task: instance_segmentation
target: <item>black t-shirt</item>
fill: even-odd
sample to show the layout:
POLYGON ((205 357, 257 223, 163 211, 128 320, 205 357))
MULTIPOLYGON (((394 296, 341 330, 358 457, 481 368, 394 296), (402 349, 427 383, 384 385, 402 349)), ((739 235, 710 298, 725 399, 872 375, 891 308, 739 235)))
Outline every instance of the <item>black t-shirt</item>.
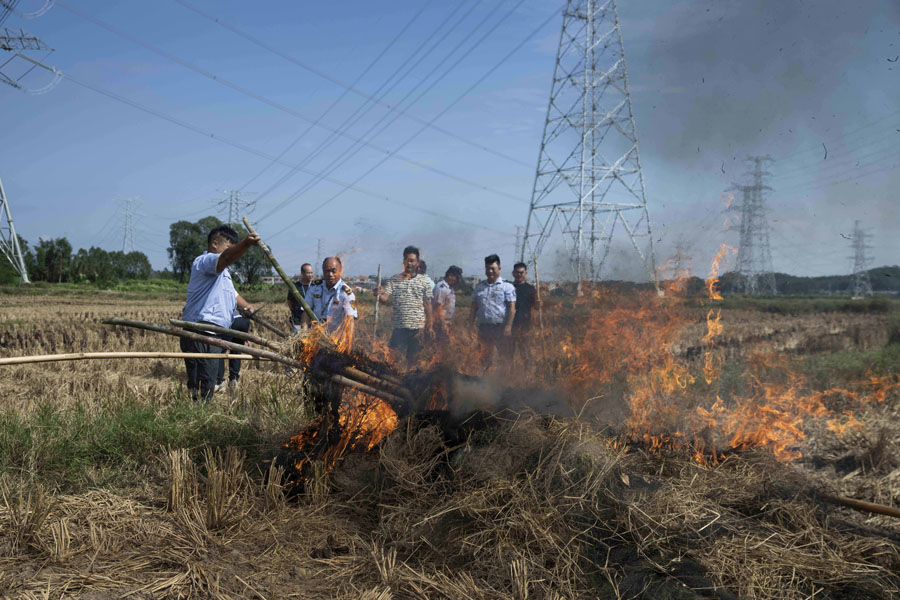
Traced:
POLYGON ((513 282, 516 292, 516 311, 513 322, 514 327, 524 326, 526 327, 531 324, 532 310, 535 301, 536 291, 535 287, 528 283, 517 284, 513 282))
MULTIPOLYGON (((304 311, 302 307, 295 299, 289 290, 287 298, 290 308, 292 320, 295 324, 300 324, 300 318, 304 311)), ((311 287, 311 284, 304 285, 304 284, 295 281, 295 285, 297 289, 304 298, 307 290, 311 287)))

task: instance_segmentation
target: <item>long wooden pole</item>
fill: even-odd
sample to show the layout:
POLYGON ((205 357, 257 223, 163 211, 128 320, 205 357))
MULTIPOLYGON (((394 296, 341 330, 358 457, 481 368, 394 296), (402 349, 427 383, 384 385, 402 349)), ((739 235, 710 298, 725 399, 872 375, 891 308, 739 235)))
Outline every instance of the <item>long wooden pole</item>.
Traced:
POLYGON ((175 358, 179 359, 190 358, 211 358, 251 360, 269 360, 246 354, 214 353, 153 352, 91 352, 89 353, 74 353, 0 358, 0 365, 11 365, 50 362, 96 359, 158 358, 175 358))
POLYGON ((277 351, 281 349, 277 343, 271 341, 253 334, 233 330, 215 325, 184 321, 176 319, 170 319, 169 322, 173 325, 180 328, 198 332, 208 332, 231 336, 233 338, 251 342, 271 349, 277 351))
POLYGON ((900 518, 900 508, 869 502, 852 498, 826 495, 825 499, 856 510, 900 518))
POLYGON ((286 338, 289 334, 281 330, 269 321, 258 314, 258 311, 248 312, 241 311, 241 314, 252 321, 282 338, 286 338))
MULTIPOLYGON (((379 321, 380 294, 376 293, 375 301, 374 316, 373 337, 377 337, 379 321)), ((380 291, 382 280, 382 266, 379 262, 377 273, 377 283, 376 290, 380 291)))
MULTIPOLYGON (((230 342, 218 338, 200 334, 173 327, 154 324, 136 320, 116 318, 101 321, 105 324, 127 326, 175 336, 248 354, 255 357, 267 359, 300 369, 304 369, 308 366, 296 360, 277 353, 230 342)), ((406 405, 406 400, 394 394, 357 381, 351 378, 356 370, 351 368, 343 371, 344 375, 334 374, 330 375, 330 379, 336 383, 357 389, 398 405, 406 405)), ((380 379, 365 373, 367 382, 374 383, 380 379)), ((383 387, 390 387, 389 383, 385 382, 383 387)), ((216 356, 220 358, 225 358, 224 354, 216 356)))
MULTIPOLYGON (((285 283, 290 293, 298 303, 306 312, 309 317, 313 322, 318 323, 319 321, 308 304, 299 292, 291 278, 287 275, 276 259, 266 243, 261 238, 258 245, 273 267, 285 283)), ((249 233, 258 234, 245 215, 242 220, 249 233)))

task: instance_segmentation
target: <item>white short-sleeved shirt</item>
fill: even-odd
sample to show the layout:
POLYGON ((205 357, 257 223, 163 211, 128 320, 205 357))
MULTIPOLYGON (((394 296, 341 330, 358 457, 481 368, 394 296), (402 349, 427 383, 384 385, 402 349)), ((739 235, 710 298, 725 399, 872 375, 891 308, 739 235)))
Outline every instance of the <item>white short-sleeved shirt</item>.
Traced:
POLYGON ((476 317, 478 324, 504 324, 507 316, 507 302, 516 302, 516 294, 514 286, 499 277, 493 284, 483 280, 477 284, 473 293, 473 301, 476 305, 476 317))
POLYGON ((231 326, 236 307, 236 301, 237 293, 234 287, 231 275, 227 268, 218 273, 216 271, 220 254, 211 253, 207 251, 195 259, 192 264, 186 299, 186 303, 182 312, 182 320, 196 322, 203 321, 227 328, 231 326))
POLYGON ((446 281, 442 280, 435 285, 433 293, 433 303, 440 307, 443 321, 448 324, 450 323, 454 314, 456 298, 454 291, 446 281))
POLYGON ((309 288, 306 299, 318 319, 324 323, 328 332, 333 333, 343 324, 345 317, 358 318, 355 295, 350 287, 340 279, 330 290, 324 282, 309 288))

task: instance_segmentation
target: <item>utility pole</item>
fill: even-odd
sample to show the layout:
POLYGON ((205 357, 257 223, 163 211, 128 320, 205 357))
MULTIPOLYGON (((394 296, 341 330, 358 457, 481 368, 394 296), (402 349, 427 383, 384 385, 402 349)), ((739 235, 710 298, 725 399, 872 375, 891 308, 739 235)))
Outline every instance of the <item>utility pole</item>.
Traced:
POLYGON ((528 216, 519 259, 530 264, 536 261, 556 229, 572 261, 573 274, 580 287, 582 279, 600 279, 617 225, 629 240, 655 286, 659 288, 637 136, 629 90, 625 57, 615 0, 567 0, 528 216))
POLYGON ((255 200, 245 199, 245 197, 255 195, 255 192, 245 192, 238 190, 218 190, 226 196, 221 200, 217 202, 217 206, 223 209, 227 213, 226 224, 232 225, 239 224, 243 215, 256 204, 255 200))
POLYGON ((0 182, 0 204, 2 204, 2 214, 0 214, 0 250, 22 278, 23 283, 30 283, 23 255, 15 229, 9 206, 9 202, 7 197, 1 179, 0 182))
POLYGON ((870 236, 861 228, 859 220, 856 220, 851 242, 854 253, 852 257, 853 263, 853 276, 854 280, 853 297, 858 297, 871 296, 873 293, 869 276, 868 269, 870 262, 867 252, 871 247, 867 244, 867 240, 870 236))
POLYGON ((763 163, 774 161, 770 156, 753 156, 745 159, 753 165, 749 176, 751 183, 747 185, 735 184, 731 187, 741 193, 740 203, 731 205, 731 210, 740 210, 739 242, 737 255, 736 280, 738 291, 751 295, 766 294, 773 295, 777 293, 769 239, 769 227, 766 215, 768 211, 765 201, 764 192, 771 191, 764 179, 772 174, 763 170, 763 163))

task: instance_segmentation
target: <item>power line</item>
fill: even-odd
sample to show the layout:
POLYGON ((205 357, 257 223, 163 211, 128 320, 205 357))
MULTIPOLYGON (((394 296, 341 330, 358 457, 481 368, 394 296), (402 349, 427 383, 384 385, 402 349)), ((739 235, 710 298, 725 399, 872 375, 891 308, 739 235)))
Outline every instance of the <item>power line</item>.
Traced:
POLYGON ((510 194, 447 172, 411 158, 393 152, 322 123, 317 123, 296 110, 279 102, 257 93, 150 44, 117 29, 111 25, 88 15, 79 10, 69 6, 60 0, 55 0, 58 5, 76 15, 87 20, 116 35, 141 46, 161 56, 211 80, 287 114, 308 123, 313 124, 330 132, 344 137, 382 153, 418 167, 498 195, 512 197, 510 194))
MULTIPOLYGON (((549 17, 531 32, 496 64, 432 119, 437 120, 450 110, 501 66, 523 46, 529 41, 561 11, 555 9, 549 17)), ((389 157, 389 155, 361 175, 339 192, 324 201, 300 218, 274 235, 278 235, 297 225, 301 221, 307 218, 338 197, 385 162, 389 157)), ((419 135, 427 127, 423 127, 401 144, 395 151, 399 151, 419 135)))
MULTIPOLYGON (((394 37, 357 77, 351 85, 356 85, 381 59, 394 45, 414 22, 418 19, 425 10, 432 4, 433 0, 429 0, 422 7, 401 29, 394 37)), ((308 125, 305 130, 294 139, 277 157, 282 158, 322 120, 350 93, 350 89, 345 89, 342 94, 331 103, 321 115, 317 118, 315 122, 308 125)), ((274 162, 270 162, 254 176, 238 189, 243 190, 275 164, 274 162)), ((265 196, 268 192, 268 190, 260 196, 265 196)))
MULTIPOLYGON (((276 160, 274 156, 246 145, 207 131, 197 126, 107 90, 78 79, 65 72, 62 76, 67 80, 77 85, 167 121, 173 124, 218 142, 268 160, 276 160)), ((327 181, 343 187, 374 198, 383 201, 399 205, 409 209, 440 217, 445 220, 489 231, 504 233, 483 225, 454 218, 442 213, 399 201, 393 199, 335 178, 325 177, 327 181)), ((276 161, 292 169, 299 170, 306 173, 316 174, 308 170, 301 169, 283 160, 276 161)))
POLYGON ((238 28, 218 18, 203 11, 186 0, 173 0, 177 3, 271 53, 313 74, 368 100, 375 102, 393 111, 398 110, 401 114, 442 134, 510 161, 526 166, 530 166, 525 162, 476 142, 466 139, 451 131, 436 125, 432 122, 416 116, 375 98, 371 95, 354 87, 271 46, 265 42, 238 28))
MULTIPOLYGON (((469 11, 455 23, 441 36, 435 40, 434 37, 455 14, 464 6, 466 2, 460 2, 448 16, 435 30, 432 35, 427 37, 387 79, 376 89, 375 94, 380 99, 384 98, 442 43, 444 39, 464 21, 477 5, 473 4, 469 11), (399 77, 396 77, 414 57, 416 62, 399 77), (425 51, 421 49, 432 42, 431 47, 425 51), (394 83, 387 87, 393 79, 394 83)), ((342 122, 338 129, 345 130, 356 125, 363 117, 369 113, 376 104, 367 100, 342 122)), ((326 149, 336 142, 336 137, 331 137, 324 140, 306 154, 301 163, 305 166, 313 159, 318 156, 326 149)), ((260 197, 266 196, 290 179, 295 173, 288 172, 270 186, 260 197)), ((279 208, 285 205, 317 183, 319 180, 312 179, 286 200, 279 204, 279 208)), ((382 116, 376 125, 371 127, 362 136, 367 136, 386 116, 382 116)), ((404 102, 409 95, 409 93, 397 103, 398 106, 404 102)), ((417 86, 424 84, 424 77, 417 86)), ((368 136, 372 139, 377 136, 368 136)), ((267 216, 273 212, 271 209, 267 216)), ((430 77, 430 72, 426 77, 430 77)))
POLYGON ((744 293, 754 295, 761 293, 775 294, 776 290, 770 243, 769 239, 770 231, 766 216, 767 210, 763 192, 771 189, 765 182, 764 178, 771 174, 763 170, 763 162, 774 162, 769 156, 754 156, 747 159, 753 164, 753 170, 750 175, 752 183, 745 185, 734 184, 733 188, 741 192, 742 196, 740 204, 732 205, 732 210, 740 210, 739 243, 736 268, 737 288, 744 293))
POLYGON ((30 283, 25 263, 23 254, 15 228, 7 196, 1 180, 0 181, 0 208, 2 208, 2 213, 0 213, 0 251, 13 267, 19 275, 24 283, 30 283))
MULTIPOLYGON (((434 81, 412 101, 411 105, 416 103, 429 92, 463 60, 483 42, 494 31, 505 21, 524 0, 520 0, 501 19, 447 69, 439 78, 434 81)), ((292 202, 319 182, 318 178, 308 182, 269 211, 262 219, 266 218, 292 202)), ((344 164, 349 161, 362 149, 358 145, 352 153, 339 155, 320 173, 331 174, 344 164)), ((439 66, 452 56, 462 45, 472 35, 485 23, 493 13, 492 12, 462 41, 450 51, 439 64, 439 66)), ((393 120, 383 125, 382 129, 369 136, 370 140, 375 138, 390 127, 400 116, 394 115, 393 120)), ((425 126, 392 152, 396 153, 424 131, 425 126)), ((383 122, 387 115, 370 127, 363 136, 368 135, 383 122)), ((522 201, 518 196, 497 190, 494 193, 499 193, 511 199, 522 201)), ((404 101, 419 87, 417 84, 400 102, 404 101)), ((436 67, 420 82, 423 83, 438 68, 436 67)), ((474 88, 471 88, 454 102, 458 102, 474 88)), ((440 171, 446 176, 453 179, 458 178, 454 175, 440 171)), ((387 161, 385 159, 376 164, 376 168, 387 161)), ((440 114, 432 120, 440 118, 440 114)), ((389 154, 386 158, 390 158, 389 154)))

